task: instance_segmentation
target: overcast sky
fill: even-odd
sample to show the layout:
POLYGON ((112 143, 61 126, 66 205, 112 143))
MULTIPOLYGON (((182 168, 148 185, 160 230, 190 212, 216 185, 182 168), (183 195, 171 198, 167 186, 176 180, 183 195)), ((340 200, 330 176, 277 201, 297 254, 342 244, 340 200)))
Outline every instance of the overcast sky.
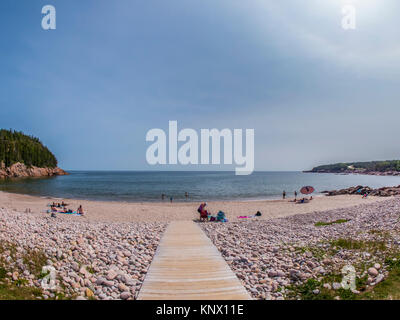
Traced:
MULTIPOLYGON (((67 169, 149 170, 144 154, 149 144, 145 140, 146 132, 153 128, 168 129, 168 120, 178 120, 178 128, 255 128, 255 170, 304 170, 319 164, 346 161, 400 159, 399 127, 400 111, 400 2, 396 0, 262 0, 162 0, 87 0, 83 1, 39 0, 0 0, 1 57, 0 62, 0 127, 17 129, 39 137, 57 156, 60 166, 67 169), (42 5, 53 4, 57 11, 57 30, 44 31, 41 27, 42 5), (341 26, 343 4, 354 4, 357 9, 357 30, 344 30, 341 26)), ((198 169, 171 166, 160 169, 198 169)))

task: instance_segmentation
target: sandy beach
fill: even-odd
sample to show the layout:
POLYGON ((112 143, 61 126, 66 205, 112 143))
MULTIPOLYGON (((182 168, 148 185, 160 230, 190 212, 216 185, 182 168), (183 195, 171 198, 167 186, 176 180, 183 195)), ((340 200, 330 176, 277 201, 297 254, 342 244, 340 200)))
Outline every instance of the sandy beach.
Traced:
MULTIPOLYGON (((63 201, 69 204, 69 208, 75 210, 80 205, 82 205, 86 213, 85 217, 71 216, 59 214, 59 218, 89 221, 120 222, 166 222, 178 220, 192 220, 198 218, 197 208, 200 202, 180 202, 170 203, 169 201, 152 203, 146 202, 129 203, 125 202, 113 202, 47 198, 2 192, 0 192, 0 207, 20 212, 29 212, 37 215, 46 216, 47 204, 54 202, 59 202, 63 201)), ((342 195, 332 197, 320 196, 316 197, 309 203, 302 204, 294 203, 293 199, 279 200, 249 201, 218 201, 208 202, 207 208, 212 214, 216 214, 220 210, 224 211, 229 221, 247 220, 249 219, 238 219, 237 216, 243 216, 254 215, 258 210, 262 213, 261 217, 256 219, 262 220, 288 216, 350 207, 361 204, 373 203, 377 201, 385 200, 385 198, 375 197, 369 197, 363 200, 361 196, 351 195, 342 195)))

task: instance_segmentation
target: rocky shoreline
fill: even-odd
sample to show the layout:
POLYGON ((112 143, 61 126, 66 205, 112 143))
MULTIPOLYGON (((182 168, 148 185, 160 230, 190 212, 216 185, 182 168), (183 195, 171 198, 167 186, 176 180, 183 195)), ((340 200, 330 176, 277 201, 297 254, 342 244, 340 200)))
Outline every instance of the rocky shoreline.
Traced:
POLYGON ((33 166, 27 166, 22 163, 16 163, 6 168, 3 162, 0 167, 0 179, 14 178, 37 177, 46 177, 57 176, 68 175, 67 172, 58 167, 52 168, 41 168, 33 166))
POLYGON ((372 171, 357 169, 349 169, 340 171, 320 170, 316 170, 302 171, 305 173, 323 173, 340 174, 344 175, 353 174, 367 175, 384 176, 400 176, 400 171, 372 171))
POLYGON ((363 186, 359 185, 359 186, 352 187, 344 189, 327 191, 320 192, 327 195, 326 196, 349 195, 363 195, 383 197, 387 197, 396 196, 400 195, 400 184, 399 186, 389 187, 384 187, 376 189, 371 188, 367 186, 363 186))
POLYGON ((315 285, 310 297, 318 299, 322 291, 326 291, 336 299, 341 299, 340 294, 344 292, 340 283, 342 277, 341 270, 345 265, 354 265, 358 280, 364 280, 364 286, 351 292, 357 299, 358 290, 369 291, 389 275, 387 262, 390 255, 399 252, 400 244, 399 228, 400 206, 399 197, 367 205, 361 205, 350 208, 333 210, 293 216, 265 221, 254 219, 253 221, 236 223, 205 223, 200 225, 211 239, 242 283, 255 299, 304 299, 304 289, 296 293, 297 288, 302 288, 307 281, 315 285))
POLYGON ((68 219, 44 217, 10 211, 3 208, 0 212, 0 266, 8 272, 5 281, 16 283, 24 283, 28 286, 41 289, 41 266, 46 265, 55 267, 57 278, 55 288, 43 291, 37 299, 57 299, 61 296, 66 298, 79 299, 97 299, 101 300, 120 299, 135 299, 138 293, 166 225, 162 223, 91 223, 68 219), (36 265, 32 265, 33 261, 37 261, 36 265))

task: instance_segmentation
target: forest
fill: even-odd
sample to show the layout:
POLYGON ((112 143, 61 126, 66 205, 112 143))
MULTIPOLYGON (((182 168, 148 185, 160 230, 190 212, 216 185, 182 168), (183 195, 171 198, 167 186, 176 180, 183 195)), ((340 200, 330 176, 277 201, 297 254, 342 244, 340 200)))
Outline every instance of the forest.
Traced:
POLYGON ((24 164, 29 167, 34 166, 44 168, 46 167, 51 168, 57 167, 57 160, 53 153, 45 146, 42 143, 38 138, 26 135, 24 133, 12 130, 8 130, 0 129, 0 163, 4 163, 5 167, 9 167, 15 163, 19 162, 24 164))
POLYGON ((361 162, 343 163, 339 163, 319 166, 312 169, 311 172, 332 172, 337 173, 346 171, 346 172, 354 170, 354 171, 377 172, 400 171, 400 160, 387 160, 385 161, 379 161, 361 162))

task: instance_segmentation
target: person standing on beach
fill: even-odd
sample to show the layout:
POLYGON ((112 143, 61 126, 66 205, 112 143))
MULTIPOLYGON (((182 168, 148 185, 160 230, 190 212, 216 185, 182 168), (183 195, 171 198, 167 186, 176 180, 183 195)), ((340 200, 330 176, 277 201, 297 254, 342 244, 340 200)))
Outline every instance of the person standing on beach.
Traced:
POLYGON ((284 190, 283 192, 282 196, 283 194, 283 199, 287 198, 286 197, 286 192, 284 190))
POLYGON ((162 200, 166 199, 165 198, 165 194, 163 192, 161 196, 162 200))
POLYGON ((294 191, 294 202, 296 202, 297 198, 297 191, 294 191))
POLYGON ((173 197, 171 195, 170 200, 171 204, 173 201, 173 197))
POLYGON ((185 192, 185 197, 187 201, 189 196, 188 192, 185 192))

